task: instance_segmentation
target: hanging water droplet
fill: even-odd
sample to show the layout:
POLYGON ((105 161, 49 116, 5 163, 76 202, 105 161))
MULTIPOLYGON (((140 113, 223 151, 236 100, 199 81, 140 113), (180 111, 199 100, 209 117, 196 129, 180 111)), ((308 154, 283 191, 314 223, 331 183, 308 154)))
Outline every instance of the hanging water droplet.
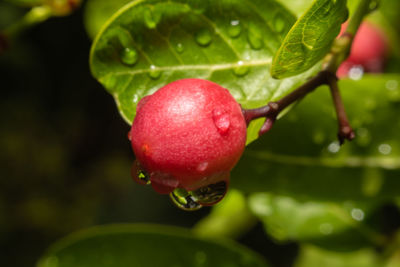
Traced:
POLYGON ((214 123, 219 133, 222 135, 227 133, 229 129, 230 125, 230 119, 229 115, 224 109, 220 108, 215 108, 212 114, 214 123))
POLYGON ((192 211, 200 209, 202 206, 196 200, 189 192, 182 188, 177 188, 170 193, 170 197, 175 205, 180 208, 187 211, 192 211))
POLYGON ((151 65, 150 68, 150 70, 148 74, 151 79, 155 79, 154 80, 159 78, 161 74, 161 71, 159 70, 158 69, 155 65, 151 65))
POLYGON ((154 16, 152 11, 149 9, 145 9, 143 14, 145 23, 148 28, 153 29, 157 26, 157 21, 154 16))
POLYGON ((140 184, 144 185, 148 185, 152 182, 150 182, 150 177, 142 168, 140 164, 137 160, 135 160, 132 165, 131 171, 131 175, 134 181, 140 184))
POLYGON ((254 25, 250 25, 248 31, 247 39, 252 49, 258 50, 262 48, 263 44, 263 36, 259 28, 254 25))
POLYGON ((120 55, 121 57, 122 62, 128 65, 134 65, 138 60, 138 54, 135 48, 131 47, 127 47, 122 50, 120 55))
POLYGON ((177 43, 175 47, 175 48, 178 53, 182 53, 184 51, 184 47, 182 43, 177 43))
POLYGON ((205 47, 209 45, 210 44, 212 40, 212 36, 210 31, 207 29, 203 29, 199 31, 198 31, 195 36, 195 39, 198 44, 205 47))
POLYGON ((280 33, 281 32, 285 29, 285 23, 286 25, 284 17, 279 13, 275 16, 273 23, 273 26, 276 32, 280 33))
POLYGON ((237 67, 234 68, 233 71, 235 75, 240 77, 243 76, 247 74, 249 70, 249 67, 244 65, 243 61, 238 61, 237 63, 237 67))
POLYGON ((232 20, 228 29, 228 33, 230 37, 235 38, 239 36, 242 30, 242 27, 239 20, 232 20))
POLYGON ((191 193, 195 200, 200 204, 205 206, 209 206, 215 204, 224 198, 225 195, 227 191, 227 183, 224 181, 222 181, 217 183, 206 186, 193 191, 191 193))

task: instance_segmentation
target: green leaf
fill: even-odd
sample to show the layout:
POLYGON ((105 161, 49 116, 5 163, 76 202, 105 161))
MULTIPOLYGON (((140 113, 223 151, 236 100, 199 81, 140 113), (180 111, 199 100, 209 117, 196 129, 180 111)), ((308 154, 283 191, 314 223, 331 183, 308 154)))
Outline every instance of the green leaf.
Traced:
POLYGON ((374 250, 370 249, 363 249, 350 253, 343 253, 330 251, 307 245, 301 247, 300 253, 296 262, 295 267, 312 267, 316 266, 333 267, 380 267, 384 266, 378 254, 374 250))
POLYGON ((314 1, 315 0, 278 0, 278 2, 279 2, 294 14, 298 17, 299 17, 304 14, 314 1))
MULTIPOLYGON (((132 123, 138 101, 144 96, 173 81, 185 78, 199 78, 211 80, 229 89, 232 94, 244 108, 252 108, 264 105, 270 100, 275 100, 286 94, 304 81, 314 71, 281 81, 272 79, 269 73, 272 58, 295 19, 287 10, 273 0, 236 0, 224 1, 174 0, 170 1, 150 0, 133 1, 121 9, 108 21, 93 43, 90 62, 92 73, 114 97, 122 115, 128 123, 132 123)), ((256 138, 259 126, 248 131, 248 141, 256 138)))
POLYGON ((303 72, 309 69, 324 57, 329 51, 333 41, 340 31, 340 27, 347 17, 346 0, 340 0, 335 1, 329 0, 316 0, 310 8, 293 26, 287 35, 274 57, 271 69, 271 75, 276 78, 280 78, 289 77, 303 72))
POLYGON ((70 267, 75 266, 88 267, 92 266, 99 267, 144 266, 248 266, 267 266, 265 262, 257 255, 251 251, 235 243, 226 241, 201 239, 193 237, 189 231, 177 228, 161 226, 137 225, 114 225, 97 227, 74 234, 56 243, 38 263, 38 267, 70 267))
POLYGON ((277 121, 271 131, 245 149, 244 155, 232 172, 231 186, 246 192, 268 192, 307 199, 342 201, 347 200, 371 200, 375 201, 393 198, 400 195, 400 121, 397 116, 400 112, 400 75, 380 75, 378 76, 364 76, 360 81, 344 80, 339 82, 343 99, 350 121, 356 132, 356 138, 351 142, 346 142, 341 148, 336 140, 337 124, 329 91, 326 87, 320 88, 308 96, 287 115, 283 119, 277 121))
POLYGON ((260 218, 264 224, 267 233, 273 237, 276 241, 294 241, 311 243, 328 249, 341 251, 358 249, 358 248, 369 245, 382 245, 385 240, 383 236, 373 230, 366 222, 371 213, 373 206, 366 203, 356 203, 348 201, 341 203, 320 202, 306 201, 299 201, 289 197, 276 195, 265 193, 255 193, 250 196, 249 201, 249 205, 252 212, 260 218))
POLYGON ((88 0, 85 5, 84 16, 84 21, 86 30, 91 38, 94 39, 96 35, 100 30, 107 20, 119 9, 126 4, 133 1, 131 0, 88 0))

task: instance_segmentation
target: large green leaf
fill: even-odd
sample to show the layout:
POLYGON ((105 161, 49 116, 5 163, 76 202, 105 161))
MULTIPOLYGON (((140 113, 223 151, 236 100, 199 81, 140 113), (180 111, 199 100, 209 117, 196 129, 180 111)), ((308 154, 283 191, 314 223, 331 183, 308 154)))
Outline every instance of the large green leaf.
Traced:
MULTIPOLYGON (((234 0, 224 1, 174 0, 170 1, 152 0, 137 0, 123 7, 111 18, 93 43, 90 62, 92 73, 114 97, 122 116, 130 123, 135 115, 136 104, 142 97, 175 80, 185 78, 201 78, 211 80, 227 88, 243 107, 250 108, 261 106, 286 94, 295 87, 304 82, 310 73, 279 81, 271 78, 269 71, 272 59, 280 44, 295 19, 287 10, 273 0, 234 0)), ((248 140, 255 139, 258 128, 253 126, 248 133, 248 140)))
POLYGON ((340 25, 344 22, 347 16, 346 0, 340 0, 334 1, 330 0, 316 0, 310 8, 293 26, 285 38, 278 51, 274 57, 271 70, 271 75, 276 78, 280 78, 292 76, 303 72, 309 69, 324 57, 330 50, 332 42, 338 34, 340 30, 340 25))
POLYGON ((352 142, 346 142, 341 148, 336 140, 337 124, 329 91, 326 87, 317 89, 317 91, 308 96, 286 116, 277 122, 270 132, 246 148, 244 155, 232 172, 231 185, 245 192, 269 192, 302 198, 345 201, 349 199, 360 200, 367 200, 390 199, 400 195, 400 98, 400 75, 380 75, 378 76, 366 76, 359 81, 345 80, 339 82, 345 105, 352 125, 355 129, 357 136, 352 142))
POLYGON ((265 193, 255 193, 250 196, 249 201, 251 210, 262 220, 268 234, 278 241, 294 241, 310 243, 333 250, 343 251, 357 249, 364 246, 373 245, 382 245, 385 240, 383 236, 374 230, 368 224, 372 212, 375 207, 368 203, 358 203, 347 201, 343 203, 318 202, 308 201, 299 201, 289 197, 276 195, 265 193))
POLYGON ((38 267, 110 267, 133 266, 218 266, 236 266, 240 267, 267 266, 265 262, 257 255, 251 251, 235 243, 226 241, 201 239, 193 237, 189 231, 173 227, 141 225, 116 225, 112 226, 103 226, 90 229, 70 236, 53 245, 43 258, 38 262, 38 267))

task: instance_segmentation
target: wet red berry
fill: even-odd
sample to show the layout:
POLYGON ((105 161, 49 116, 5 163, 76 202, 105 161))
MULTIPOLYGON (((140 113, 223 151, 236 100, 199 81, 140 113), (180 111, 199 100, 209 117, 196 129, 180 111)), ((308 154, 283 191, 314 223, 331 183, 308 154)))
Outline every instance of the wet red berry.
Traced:
POLYGON ((198 79, 183 79, 171 83, 161 88, 153 94, 145 97, 138 103, 136 116, 132 125, 130 136, 133 149, 140 169, 146 173, 155 191, 162 193, 171 193, 176 187, 191 191, 223 181, 229 183, 229 173, 239 159, 244 149, 246 140, 246 124, 240 106, 232 96, 228 90, 210 81, 198 79))

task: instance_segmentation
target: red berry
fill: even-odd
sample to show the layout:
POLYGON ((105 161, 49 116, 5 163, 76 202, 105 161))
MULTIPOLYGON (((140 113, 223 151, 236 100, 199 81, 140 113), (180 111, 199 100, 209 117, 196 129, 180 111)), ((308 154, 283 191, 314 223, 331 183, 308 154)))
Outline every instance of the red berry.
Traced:
POLYGON ((166 85, 151 95, 145 97, 138 103, 136 116, 132 125, 130 135, 132 145, 138 164, 134 169, 134 175, 138 174, 137 167, 147 174, 154 190, 160 193, 169 193, 178 187, 191 191, 223 181, 227 184, 229 180, 229 173, 239 159, 244 149, 246 140, 246 123, 240 106, 232 96, 228 90, 210 81, 198 79, 183 79, 166 85))
MULTIPOLYGON (((358 66, 358 67, 362 67, 365 72, 382 72, 383 70, 385 57, 388 47, 386 39, 384 33, 378 28, 372 24, 368 22, 363 22, 360 26, 354 38, 351 49, 349 57, 342 63, 337 72, 337 77, 343 77, 347 76, 351 68, 358 66)), ((340 35, 343 33, 348 23, 344 23, 342 26, 340 35)))

